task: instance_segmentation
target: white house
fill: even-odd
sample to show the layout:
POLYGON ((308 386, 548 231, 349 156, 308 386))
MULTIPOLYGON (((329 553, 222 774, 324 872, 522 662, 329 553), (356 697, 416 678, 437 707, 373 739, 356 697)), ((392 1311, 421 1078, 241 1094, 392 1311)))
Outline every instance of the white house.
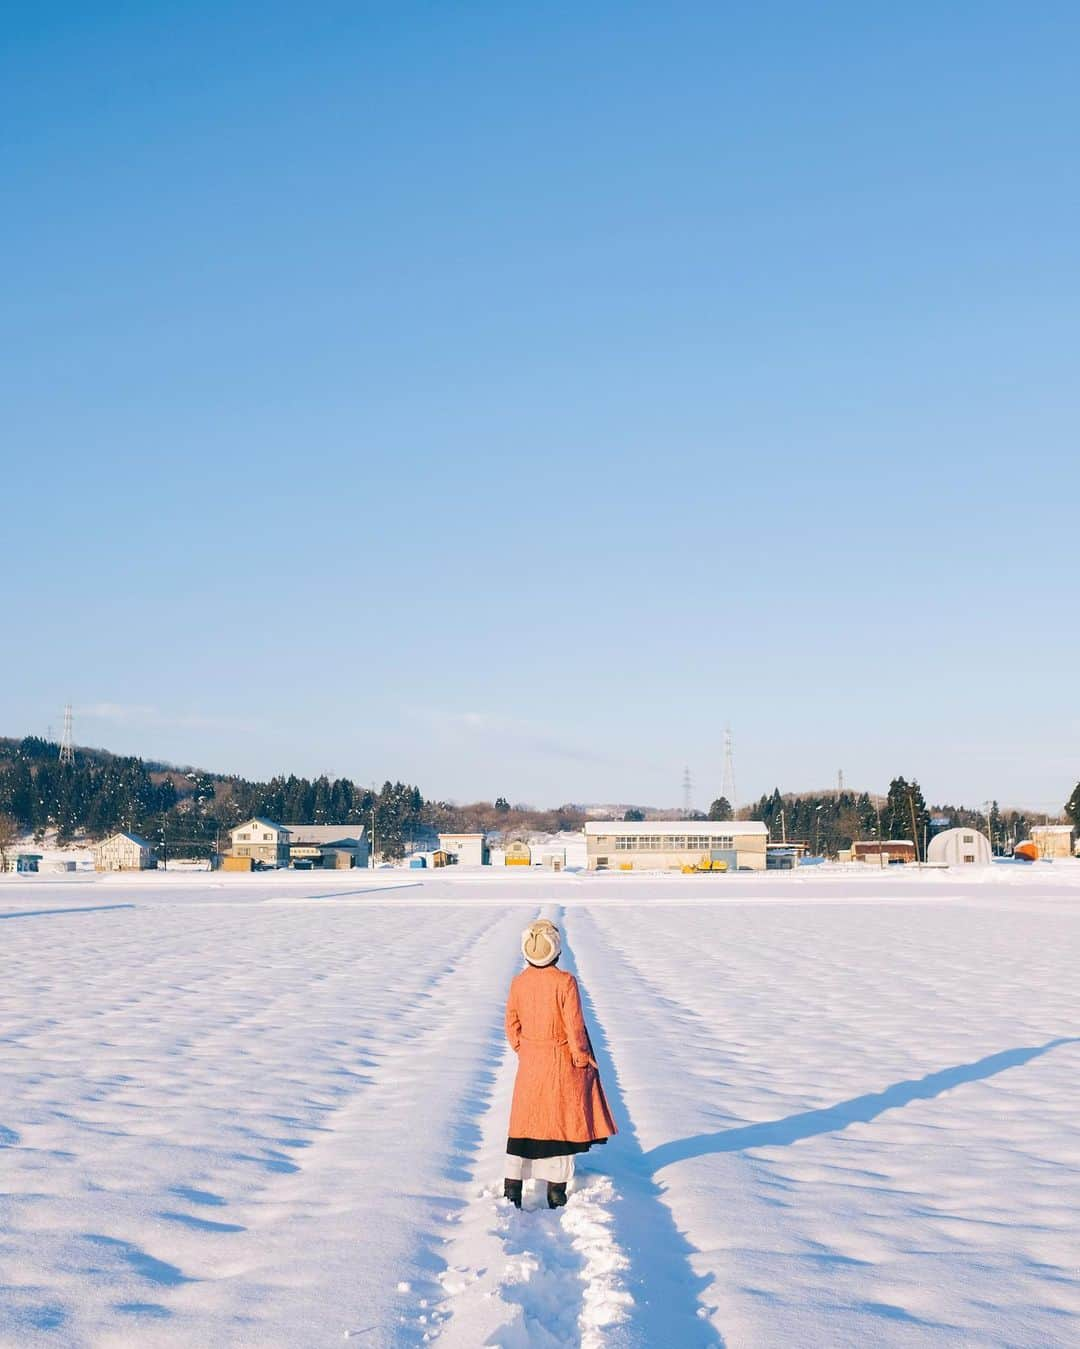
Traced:
POLYGON ((249 858, 269 866, 287 866, 289 861, 289 850, 290 832, 287 827, 260 817, 256 817, 230 830, 230 854, 234 857, 249 858))
POLYGON ((956 827, 945 830, 931 837, 927 849, 926 861, 931 864, 960 865, 989 865, 992 859, 991 847, 988 838, 978 830, 973 828, 956 827))
POLYGON ((740 869, 766 870, 768 827, 760 821, 720 821, 684 820, 651 820, 642 822, 590 820, 584 825, 587 870, 640 870, 673 869, 700 864, 703 859, 724 860, 740 869))
POLYGON ((131 832, 120 831, 95 846, 95 866, 97 871, 122 871, 154 869, 157 865, 153 847, 148 841, 131 832))
POLYGON ((456 858, 456 862, 461 865, 488 865, 490 861, 489 848, 484 833, 439 833, 439 849, 456 858))

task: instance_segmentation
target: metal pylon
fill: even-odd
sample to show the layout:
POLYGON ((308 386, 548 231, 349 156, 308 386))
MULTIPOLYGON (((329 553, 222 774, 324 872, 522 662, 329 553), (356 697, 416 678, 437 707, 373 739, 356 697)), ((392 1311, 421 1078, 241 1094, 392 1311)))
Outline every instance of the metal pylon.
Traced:
POLYGON ((65 708, 63 737, 61 741, 59 753, 59 764, 64 765, 74 765, 73 728, 73 716, 72 707, 69 703, 65 708))
POLYGON ((730 803, 733 818, 737 816, 738 806, 735 779, 733 738, 732 729, 728 725, 724 731, 724 761, 721 788, 721 795, 730 803))

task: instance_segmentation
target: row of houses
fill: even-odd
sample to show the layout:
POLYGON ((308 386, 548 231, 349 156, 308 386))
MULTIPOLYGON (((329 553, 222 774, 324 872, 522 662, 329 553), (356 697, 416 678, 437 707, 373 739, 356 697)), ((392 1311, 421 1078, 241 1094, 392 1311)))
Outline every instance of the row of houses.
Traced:
MULTIPOLYGON (((362 825, 285 825, 255 817, 230 831, 230 847, 221 860, 223 868, 233 870, 251 870, 264 867, 294 867, 298 869, 348 869, 369 864, 369 847, 362 825)), ((120 831, 95 846, 95 866, 98 871, 138 871, 158 867, 158 850, 153 843, 130 831, 120 831)))
MULTIPOLYGON (((758 821, 676 821, 589 821, 584 825, 585 865, 591 871, 708 869, 755 871, 798 865, 804 845, 771 843, 766 825, 758 821)), ((230 846, 220 863, 229 871, 290 867, 298 869, 348 869, 370 865, 370 848, 362 825, 319 825, 281 824, 258 816, 230 830, 230 846)), ((988 864, 992 856, 987 836, 973 828, 953 828, 931 837, 925 861, 940 865, 988 864)), ((438 848, 414 857, 413 865, 490 866, 493 854, 487 836, 479 832, 440 833, 438 848)), ((155 845, 131 832, 121 831, 99 844, 94 853, 98 871, 146 870, 158 866, 155 845)), ((918 850, 911 840, 858 841, 840 855, 840 860, 883 866, 918 862, 918 850)), ((559 871, 567 864, 566 849, 515 842, 502 849, 500 859, 507 866, 542 866, 559 871)), ((1026 855, 1046 859, 1069 857, 1074 851, 1074 832, 1070 826, 1034 826, 1026 855)))
MULTIPOLYGON (((588 870, 681 869, 769 870, 797 866, 806 852, 806 844, 771 842, 766 824, 754 821, 677 821, 590 821, 584 826, 588 870)), ((930 839, 924 861, 935 866, 989 865, 993 855, 988 837, 975 828, 959 827, 942 831, 930 839)), ((1030 838, 1017 854, 1031 859, 1050 860, 1080 856, 1080 841, 1070 825, 1032 826, 1030 838)), ((918 863, 919 851, 911 839, 856 841, 850 849, 842 851, 838 860, 881 866, 918 863)))

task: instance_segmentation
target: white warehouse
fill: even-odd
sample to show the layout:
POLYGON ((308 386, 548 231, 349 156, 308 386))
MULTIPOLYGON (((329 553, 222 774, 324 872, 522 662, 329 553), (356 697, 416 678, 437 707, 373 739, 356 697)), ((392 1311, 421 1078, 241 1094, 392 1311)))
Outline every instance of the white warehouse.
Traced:
POLYGON ((704 860, 727 861, 731 869, 765 870, 768 828, 760 821, 649 820, 641 822, 621 821, 588 821, 584 826, 588 870, 640 870, 673 869, 699 865, 704 860))

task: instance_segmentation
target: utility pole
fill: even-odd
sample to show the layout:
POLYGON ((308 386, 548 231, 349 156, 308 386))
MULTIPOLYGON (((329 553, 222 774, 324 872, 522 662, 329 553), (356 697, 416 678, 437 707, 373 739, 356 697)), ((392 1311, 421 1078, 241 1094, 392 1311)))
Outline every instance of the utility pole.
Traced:
POLYGON ((920 856, 916 814, 914 806, 913 793, 909 792, 908 796, 912 827, 913 843, 916 849, 916 857, 918 866, 921 871, 922 861, 920 856))
POLYGON ((879 868, 884 870, 883 841, 882 835, 880 807, 875 803, 875 811, 877 823, 877 827, 876 831, 879 845, 879 868))
POLYGON ((371 837, 370 860, 370 869, 375 869, 376 861, 376 812, 374 804, 371 809, 371 837))

